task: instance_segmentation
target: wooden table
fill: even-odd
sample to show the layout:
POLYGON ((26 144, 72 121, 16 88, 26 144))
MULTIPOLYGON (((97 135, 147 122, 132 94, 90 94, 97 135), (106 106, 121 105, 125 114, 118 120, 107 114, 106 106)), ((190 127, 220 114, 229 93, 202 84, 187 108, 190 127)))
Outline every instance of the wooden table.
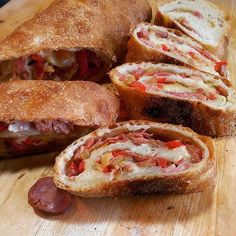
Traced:
MULTIPOLYGON (((50 216, 40 215, 33 210, 27 203, 27 194, 30 187, 38 178, 51 174, 54 160, 55 154, 50 154, 33 157, 21 158, 16 160, 0 161, 0 227, 1 235, 115 235, 192 235, 196 236, 221 235, 236 235, 236 154, 235 150, 236 146, 236 138, 224 138, 215 141, 218 174, 217 177, 217 184, 214 192, 208 191, 202 193, 183 195, 153 196, 145 197, 134 197, 115 199, 75 199, 73 209, 66 214, 59 216, 50 216)), ((52 0, 12 0, 10 4, 2 9, 0 13, 0 19, 5 21, 0 26, 0 39, 2 39, 18 25, 23 21, 29 18, 39 10, 44 8, 52 0)), ((231 63, 232 80, 236 82, 236 20, 232 18, 233 24, 232 36, 229 53, 229 60, 231 63)), ((230 1, 216 1, 223 7, 229 9, 231 16, 236 10, 236 0, 230 1)), ((154 11, 156 7, 155 1, 152 1, 154 11)))

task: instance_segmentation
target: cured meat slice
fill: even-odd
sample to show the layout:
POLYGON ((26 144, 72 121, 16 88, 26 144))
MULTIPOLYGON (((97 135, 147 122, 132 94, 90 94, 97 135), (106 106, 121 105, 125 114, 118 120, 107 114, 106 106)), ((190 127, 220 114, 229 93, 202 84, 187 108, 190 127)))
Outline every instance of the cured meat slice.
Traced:
POLYGON ((72 199, 70 194, 66 191, 57 188, 54 183, 52 177, 46 177, 39 179, 30 189, 28 195, 28 200, 30 205, 34 208, 41 211, 53 214, 61 214, 69 210, 72 204, 72 199))

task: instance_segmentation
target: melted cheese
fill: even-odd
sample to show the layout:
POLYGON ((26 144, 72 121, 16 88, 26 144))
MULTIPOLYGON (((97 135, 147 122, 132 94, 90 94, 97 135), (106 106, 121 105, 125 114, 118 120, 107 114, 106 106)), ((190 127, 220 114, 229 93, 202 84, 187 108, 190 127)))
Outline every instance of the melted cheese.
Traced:
POLYGON ((135 145, 132 141, 128 141, 126 142, 116 142, 118 143, 108 145, 104 147, 101 147, 91 153, 90 158, 91 159, 95 160, 100 157, 104 154, 108 152, 112 152, 114 150, 128 150, 132 152, 133 153, 139 154, 145 156, 158 156, 162 157, 167 160, 175 163, 181 160, 181 159, 185 159, 189 160, 190 156, 186 148, 186 146, 181 146, 177 148, 173 149, 171 149, 160 147, 159 148, 153 147, 148 144, 135 145))

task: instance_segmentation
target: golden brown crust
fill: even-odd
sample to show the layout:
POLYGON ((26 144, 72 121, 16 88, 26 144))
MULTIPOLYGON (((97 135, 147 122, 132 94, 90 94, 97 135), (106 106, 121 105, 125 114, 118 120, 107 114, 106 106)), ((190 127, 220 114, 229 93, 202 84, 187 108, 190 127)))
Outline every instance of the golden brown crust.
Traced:
MULTIPOLYGON (((113 72, 110 72, 110 76, 125 105, 129 119, 136 119, 147 120, 166 123, 179 124, 189 127, 199 134, 215 137, 219 137, 235 135, 236 115, 236 110, 234 109, 230 110, 218 109, 211 107, 200 101, 196 101, 174 98, 166 96, 157 95, 140 92, 134 89, 125 86, 118 82, 113 76, 113 72)), ((226 84, 230 85, 229 81, 225 80, 226 84)))
POLYGON ((115 94, 100 85, 90 82, 80 81, 74 82, 36 81, 25 81, 13 81, 0 84, 0 108, 1 106, 0 121, 8 123, 14 120, 31 122, 39 120, 60 120, 70 122, 76 125, 85 126, 103 126, 111 124, 116 120, 119 109, 119 100, 115 94))
MULTIPOLYGON (((61 176, 63 171, 59 163, 69 158, 72 152, 78 148, 79 143, 83 142, 83 138, 79 139, 70 146, 62 153, 57 157, 55 166, 54 167, 54 181, 58 187, 66 190, 78 196, 90 198, 97 197, 112 197, 132 195, 154 194, 177 193, 186 193, 202 191, 213 187, 215 183, 215 163, 213 146, 212 141, 210 138, 198 135, 189 129, 181 126, 176 126, 168 124, 161 124, 141 120, 137 121, 131 121, 118 123, 109 128, 112 133, 112 128, 121 127, 127 125, 147 125, 150 127, 161 127, 170 130, 171 135, 170 137, 178 139, 180 136, 184 137, 187 133, 189 137, 198 139, 205 143, 209 152, 209 156, 205 156, 204 163, 200 166, 193 170, 189 170, 186 172, 176 174, 149 176, 148 175, 142 178, 136 178, 132 180, 119 180, 103 183, 93 187, 87 186, 80 189, 75 186, 71 186, 67 183, 63 182, 61 176), (177 127, 178 132, 175 131, 177 127)), ((102 129, 95 131, 84 138, 87 140, 91 138, 100 136, 101 130, 102 129)), ((168 136, 168 132, 166 130, 164 135, 168 136)))

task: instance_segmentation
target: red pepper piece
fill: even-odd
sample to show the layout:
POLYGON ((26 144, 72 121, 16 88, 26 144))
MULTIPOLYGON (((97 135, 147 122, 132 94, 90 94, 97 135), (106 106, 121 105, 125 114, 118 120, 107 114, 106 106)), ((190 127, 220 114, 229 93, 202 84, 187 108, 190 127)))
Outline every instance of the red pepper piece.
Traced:
POLYGON ((169 47, 165 44, 162 44, 161 46, 163 51, 169 51, 169 47))
POLYGON ((165 83, 167 79, 168 78, 158 78, 157 81, 157 83, 165 83))
POLYGON ((215 67, 214 67, 216 71, 220 74, 222 73, 222 70, 224 66, 225 68, 228 64, 228 62, 226 61, 220 61, 215 63, 215 67))
POLYGON ((177 148, 184 145, 183 144, 181 141, 175 140, 174 141, 170 141, 166 143, 167 147, 171 149, 173 149, 177 148))
POLYGON ((165 87, 161 84, 157 84, 157 89, 159 90, 161 90, 165 87))
POLYGON ((116 151, 112 151, 112 156, 115 157, 122 156, 122 152, 124 151, 117 150, 116 151))
POLYGON ((73 160, 71 161, 70 161, 67 168, 67 172, 66 174, 68 177, 77 176, 85 170, 85 164, 84 160, 80 160, 79 164, 78 164, 73 160))
POLYGON ((44 58, 41 56, 37 54, 32 54, 34 55, 31 55, 32 60, 35 60, 36 62, 43 63, 44 62, 44 58))
POLYGON ((129 86, 134 88, 140 91, 145 92, 146 90, 146 86, 139 82, 133 81, 135 82, 132 82, 129 86))
POLYGON ((1 132, 7 129, 8 128, 8 124, 4 123, 5 122, 0 122, 0 132, 1 132))
POLYGON ((76 176, 78 176, 80 173, 80 171, 78 167, 74 161, 71 161, 68 166, 66 175, 69 177, 76 176))
POLYGON ((209 93, 208 98, 208 99, 213 100, 215 100, 217 98, 216 94, 212 93, 209 93))
POLYGON ((168 163, 168 161, 162 158, 158 158, 157 161, 157 165, 161 167, 162 168, 166 168, 168 163))
POLYGON ((115 168, 113 166, 109 165, 103 168, 103 173, 108 173, 113 172, 111 171, 115 168))

